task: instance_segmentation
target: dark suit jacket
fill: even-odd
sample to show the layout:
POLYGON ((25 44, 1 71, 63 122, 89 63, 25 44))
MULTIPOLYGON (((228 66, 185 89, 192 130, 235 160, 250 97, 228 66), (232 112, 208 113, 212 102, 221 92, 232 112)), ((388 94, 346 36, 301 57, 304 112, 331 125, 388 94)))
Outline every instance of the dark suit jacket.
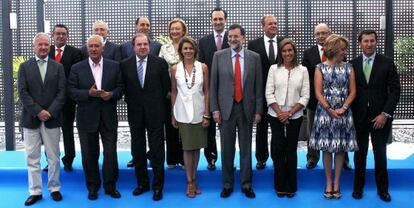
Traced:
MULTIPOLYGON (((80 50, 76 48, 69 45, 66 45, 64 50, 63 55, 61 59, 61 63, 63 66, 65 71, 66 79, 69 76, 72 65, 73 65, 82 60, 82 54, 80 50)), ((56 49, 55 45, 53 45, 50 47, 49 58, 54 59, 55 59, 56 53, 56 49)))
POLYGON ((357 125, 359 122, 363 122, 366 117, 371 120, 382 112, 393 115, 399 100, 400 94, 400 86, 399 77, 395 66, 393 60, 383 55, 377 53, 372 67, 369 83, 367 84, 363 71, 363 59, 362 55, 359 56, 352 61, 355 72, 356 82, 357 89, 356 87, 357 94, 355 99, 352 104, 352 108, 354 119, 357 125), (368 105, 370 110, 368 111, 368 105))
MULTIPOLYGON (((262 70, 263 85, 263 89, 265 89, 268 75, 268 73, 270 66, 277 63, 280 57, 279 54, 279 45, 280 41, 284 39, 284 37, 277 37, 277 42, 278 54, 274 54, 276 55, 275 63, 270 63, 269 61, 264 42, 264 38, 263 36, 259 38, 248 42, 248 49, 253 51, 259 54, 260 55, 262 70)), ((264 99, 264 103, 266 103, 266 99, 264 99)), ((264 105, 267 106, 267 105, 268 104, 264 105)))
POLYGON ((116 129, 118 125, 116 106, 117 106, 117 101, 122 97, 123 87, 121 72, 119 67, 119 63, 105 58, 103 60, 102 89, 103 90, 112 92, 112 98, 105 102, 102 98, 89 97, 89 90, 95 82, 88 60, 88 59, 82 61, 74 65, 71 70, 67 85, 67 87, 70 98, 77 102, 77 129, 89 132, 96 132, 102 120, 107 129, 116 129))
MULTIPOLYGON (((104 50, 103 55, 104 58, 116 61, 121 61, 122 57, 121 58, 120 46, 107 40, 104 46, 104 50)), ((89 57, 87 49, 87 45, 83 45, 85 46, 82 46, 80 50, 81 50, 83 59, 87 59, 89 57)))
MULTIPOLYGON (((217 50, 216 44, 214 36, 214 33, 202 37, 199 41, 199 45, 198 43, 199 51, 198 60, 203 63, 205 63, 208 67, 208 68, 211 73, 211 68, 214 54, 217 50)), ((223 37, 222 49, 228 48, 229 47, 228 42, 228 32, 226 31, 223 37)))
MULTIPOLYGON (((121 53, 122 60, 123 60, 130 57, 131 56, 135 55, 135 53, 133 49, 132 41, 130 40, 122 44, 120 49, 121 53)), ((149 53, 155 56, 158 56, 162 45, 158 42, 153 40, 150 40, 150 45, 149 43, 150 51, 149 53)))
POLYGON ((162 126, 165 120, 165 107, 166 97, 171 88, 167 62, 163 59, 158 57, 159 56, 148 55, 144 84, 144 88, 142 88, 138 81, 137 64, 137 60, 136 56, 131 56, 121 62, 122 75, 125 86, 125 99, 128 109, 128 119, 130 127, 135 127, 143 117, 145 115, 150 117, 146 119, 149 119, 153 125, 162 126))
POLYGON ((32 129, 39 128, 41 122, 36 115, 42 110, 46 110, 53 116, 44 123, 47 128, 56 128, 62 126, 62 119, 61 110, 65 100, 65 85, 66 81, 63 66, 51 59, 48 59, 47 66, 47 70, 44 82, 42 81, 39 69, 35 58, 32 58, 20 65, 18 76, 18 91, 20 100, 23 106, 22 114, 20 123, 22 127, 32 129))
POLYGON ((314 87, 314 74, 317 63, 318 64, 322 62, 320 57, 319 50, 317 45, 316 45, 304 51, 303 59, 302 61, 302 65, 306 67, 308 71, 309 75, 310 87, 310 96, 309 101, 307 107, 309 109, 315 111, 318 102, 315 96, 314 87))

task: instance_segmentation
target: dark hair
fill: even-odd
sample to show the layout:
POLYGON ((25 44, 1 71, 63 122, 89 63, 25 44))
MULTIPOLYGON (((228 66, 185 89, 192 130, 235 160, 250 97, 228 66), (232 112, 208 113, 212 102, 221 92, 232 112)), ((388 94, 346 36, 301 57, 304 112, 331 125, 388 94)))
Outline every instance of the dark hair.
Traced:
MULTIPOLYGON (((282 51, 283 47, 289 44, 292 45, 294 52, 293 59, 293 63, 295 67, 299 65, 297 58, 297 48, 295 44, 292 40, 288 38, 284 38, 279 44, 279 49, 278 53, 281 54, 282 54, 282 51)), ((278 61, 278 66, 279 66, 283 65, 283 61, 284 61, 282 56, 280 55, 280 57, 278 61)))
POLYGON ((227 19, 227 12, 223 9, 221 7, 217 7, 213 9, 210 14, 210 18, 212 18, 213 11, 214 12, 218 11, 216 12, 221 11, 224 13, 224 18, 227 19))
POLYGON ((182 59, 183 61, 184 56, 182 52, 182 50, 184 43, 188 43, 191 44, 194 50, 194 58, 196 59, 198 55, 198 47, 196 41, 190 37, 189 36, 185 36, 182 38, 181 39, 179 43, 178 49, 178 53, 181 61, 182 59))
POLYGON ((63 24, 56 24, 53 29, 53 33, 54 33, 56 28, 64 28, 67 32, 68 35, 69 33, 69 31, 67 26, 63 24))
POLYGON ((273 15, 264 15, 261 20, 261 21, 262 26, 265 26, 265 22, 266 18, 271 17, 275 18, 277 22, 277 18, 273 15))
POLYGON ((362 36, 364 35, 367 35, 374 34, 376 42, 377 40, 377 34, 375 30, 367 29, 368 30, 364 30, 359 34, 358 39, 359 44, 362 40, 362 36))
POLYGON ((344 45, 347 49, 349 45, 349 41, 344 37, 336 34, 331 34, 331 35, 326 38, 328 39, 326 39, 323 47, 325 56, 327 59, 331 59, 339 53, 339 51, 343 45, 344 45))
POLYGON ((241 35, 245 36, 245 30, 241 25, 237 24, 233 24, 228 28, 229 32, 230 30, 239 29, 240 29, 241 35))
POLYGON ((135 24, 135 26, 137 26, 139 22, 139 21, 141 18, 145 18, 148 19, 148 18, 144 16, 140 16, 136 19, 135 24))
POLYGON ((149 38, 146 34, 142 33, 138 33, 134 35, 132 39, 132 46, 136 45, 135 44, 135 41, 137 37, 144 37, 142 36, 146 37, 146 38, 148 42, 148 45, 150 43, 150 39, 149 38))

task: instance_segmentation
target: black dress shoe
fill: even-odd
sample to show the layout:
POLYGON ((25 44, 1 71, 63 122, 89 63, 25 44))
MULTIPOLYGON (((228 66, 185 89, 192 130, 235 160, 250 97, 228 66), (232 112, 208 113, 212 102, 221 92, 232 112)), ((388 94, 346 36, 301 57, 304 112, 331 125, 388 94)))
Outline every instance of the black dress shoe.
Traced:
POLYGON ((381 200, 385 201, 386 202, 390 202, 391 201, 391 197, 389 193, 385 192, 381 193, 378 193, 379 196, 381 200))
POLYGON ((24 204, 25 206, 29 206, 34 204, 38 201, 42 199, 42 195, 30 195, 27 199, 24 204))
POLYGON ((363 197, 363 193, 362 192, 358 192, 354 191, 352 194, 352 197, 355 199, 361 199, 363 197))
POLYGON ((61 201, 63 198, 60 192, 58 191, 54 191, 56 192, 51 192, 51 194, 50 194, 53 200, 56 201, 61 201))
POLYGON ((90 191, 88 194, 88 199, 91 200, 97 200, 98 198, 98 193, 94 191, 90 191))
POLYGON ((43 169, 44 172, 48 172, 48 165, 46 165, 43 169))
POLYGON ((306 165, 306 168, 309 169, 314 169, 316 166, 318 164, 312 161, 308 161, 306 165))
POLYGON ((287 198, 293 198, 295 195, 295 193, 286 193, 287 198))
POLYGON ((163 197, 162 191, 160 190, 154 190, 153 196, 153 200, 156 201, 158 201, 162 199, 163 197))
POLYGON ((259 170, 261 170, 265 168, 266 167, 266 163, 261 161, 258 161, 256 165, 256 169, 259 170))
POLYGON ((352 167, 349 162, 350 161, 344 161, 343 169, 344 168, 346 170, 351 170, 352 168, 352 167))
POLYGON ((64 171, 68 172, 72 172, 73 170, 73 169, 72 165, 64 165, 64 171))
POLYGON ((146 192, 150 190, 149 186, 147 186, 139 185, 138 187, 134 189, 133 194, 135 196, 137 196, 143 194, 145 192, 146 192))
POLYGON ((214 163, 208 163, 207 169, 211 171, 216 170, 216 167, 214 163))
POLYGON ((116 190, 111 190, 113 191, 105 191, 105 195, 106 194, 112 197, 113 198, 120 198, 121 196, 120 192, 116 190))
POLYGON ((133 168, 135 166, 132 158, 127 164, 128 169, 129 168, 133 168))
POLYGON ((227 188, 223 188, 222 192, 220 194, 221 199, 222 198, 226 198, 230 196, 233 191, 233 189, 227 188))
POLYGON ((247 189, 242 189, 242 193, 244 193, 246 197, 250 198, 254 198, 256 197, 255 193, 252 188, 245 188, 247 189))
POLYGON ((284 195, 285 197, 287 193, 285 192, 276 192, 276 195, 280 198, 284 197, 284 195))

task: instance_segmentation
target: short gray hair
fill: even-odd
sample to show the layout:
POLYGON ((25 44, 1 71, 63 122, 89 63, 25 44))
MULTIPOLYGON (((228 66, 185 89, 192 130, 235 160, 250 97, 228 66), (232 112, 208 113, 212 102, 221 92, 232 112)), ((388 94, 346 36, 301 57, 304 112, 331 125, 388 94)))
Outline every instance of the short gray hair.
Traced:
POLYGON ((101 20, 97 20, 93 23, 92 30, 96 29, 95 28, 95 25, 98 24, 104 24, 107 30, 109 31, 109 27, 108 23, 104 22, 106 21, 101 20))
POLYGON ((46 37, 48 39, 49 43, 50 44, 51 44, 51 40, 49 35, 48 34, 43 32, 40 32, 36 34, 33 39, 33 45, 34 45, 37 39, 41 37, 46 37))
POLYGON ((93 34, 94 35, 92 35, 88 38, 87 42, 88 44, 90 40, 93 39, 98 39, 102 46, 104 45, 104 40, 102 36, 93 34))

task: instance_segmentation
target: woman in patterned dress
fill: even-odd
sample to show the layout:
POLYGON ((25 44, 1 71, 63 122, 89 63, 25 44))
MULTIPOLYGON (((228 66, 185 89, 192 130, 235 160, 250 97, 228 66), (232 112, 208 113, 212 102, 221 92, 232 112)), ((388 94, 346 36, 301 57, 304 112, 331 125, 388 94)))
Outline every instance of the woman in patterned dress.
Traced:
POLYGON ((351 109, 349 108, 356 95, 355 74, 350 62, 343 62, 349 44, 348 40, 341 36, 333 34, 326 39, 324 46, 324 54, 327 60, 316 67, 315 74, 315 95, 318 101, 317 110, 316 108, 314 123, 311 134, 310 143, 311 148, 323 151, 323 161, 326 179, 326 185, 324 197, 328 199, 334 198, 338 199, 341 197, 340 186, 340 178, 343 165, 345 152, 356 151, 357 147, 354 124, 351 109), (335 176, 332 182, 332 166, 333 154, 335 155, 334 160, 334 169, 335 176))

